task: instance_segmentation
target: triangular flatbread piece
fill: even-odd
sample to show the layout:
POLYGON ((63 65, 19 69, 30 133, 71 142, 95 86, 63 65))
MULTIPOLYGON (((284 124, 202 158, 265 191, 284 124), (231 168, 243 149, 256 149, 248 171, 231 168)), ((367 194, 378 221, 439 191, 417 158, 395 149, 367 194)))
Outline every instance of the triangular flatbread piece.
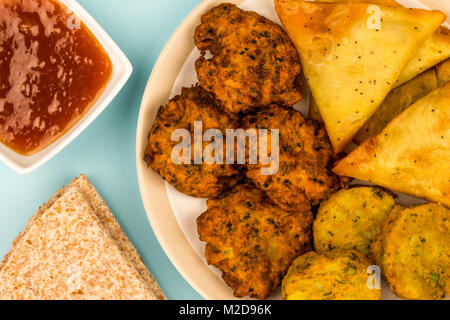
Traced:
POLYGON ((406 65, 418 51, 419 47, 446 19, 445 14, 435 11, 386 6, 355 2, 333 3, 310 2, 298 0, 275 0, 275 7, 283 24, 299 53, 306 78, 324 121, 333 146, 336 152, 341 152, 363 125, 373 114, 395 84, 406 65), (376 19, 379 12, 381 19, 376 19))
POLYGON ((378 136, 368 139, 348 156, 339 162, 333 171, 340 175, 352 177, 363 180, 401 192, 450 206, 450 83, 445 86, 434 91, 408 108, 390 123, 378 136))
POLYGON ((0 264, 0 300, 78 300, 105 299, 110 300, 165 299, 158 285, 141 270, 140 263, 136 263, 134 248, 128 241, 114 217, 85 177, 82 176, 59 192, 32 217, 24 230, 13 243, 12 248, 0 264))

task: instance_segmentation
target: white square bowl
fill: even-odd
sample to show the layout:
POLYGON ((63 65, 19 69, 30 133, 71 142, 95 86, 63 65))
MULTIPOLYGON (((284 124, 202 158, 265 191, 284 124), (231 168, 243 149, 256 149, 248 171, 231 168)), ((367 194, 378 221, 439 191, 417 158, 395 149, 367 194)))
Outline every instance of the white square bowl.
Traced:
POLYGON ((88 127, 94 121, 116 96, 123 87, 131 75, 133 68, 127 57, 103 29, 81 5, 76 0, 58 0, 79 18, 98 40, 105 50, 109 57, 112 63, 112 74, 106 87, 101 95, 95 102, 84 116, 69 130, 57 140, 41 151, 31 156, 24 156, 17 153, 0 142, 0 160, 19 174, 28 174, 40 167, 63 149, 88 127))

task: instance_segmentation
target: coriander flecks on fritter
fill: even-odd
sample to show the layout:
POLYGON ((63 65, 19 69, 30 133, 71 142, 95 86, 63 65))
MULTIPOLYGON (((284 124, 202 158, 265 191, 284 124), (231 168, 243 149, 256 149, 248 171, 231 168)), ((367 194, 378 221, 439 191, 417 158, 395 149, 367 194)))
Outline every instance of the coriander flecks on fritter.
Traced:
MULTIPOLYGON (((238 127, 237 117, 227 114, 217 107, 214 99, 199 86, 190 88, 183 88, 181 94, 170 100, 167 106, 160 108, 156 119, 150 132, 144 158, 150 168, 156 172, 179 191, 188 195, 201 198, 214 198, 219 196, 229 189, 236 185, 240 178, 240 173, 232 164, 194 164, 194 151, 191 152, 192 160, 191 164, 175 164, 172 160, 172 148, 180 142, 171 141, 172 133, 178 129, 187 129, 194 138, 194 121, 202 121, 203 132, 209 129, 218 129, 224 134, 227 129, 238 127)), ((224 150, 224 160, 226 154, 224 150)))
POLYGON ((406 209, 406 207, 399 205, 395 205, 393 209, 390 212, 387 218, 383 223, 381 231, 379 232, 370 246, 370 258, 374 261, 381 271, 381 275, 385 278, 385 269, 384 252, 385 237, 390 231, 392 227, 394 222, 402 211, 406 209))
POLYGON ((370 252, 370 246, 382 229, 382 227, 395 205, 395 201, 393 197, 386 192, 379 188, 373 187, 356 187, 346 190, 342 190, 330 196, 328 200, 321 203, 313 226, 314 238, 314 247, 317 252, 322 253, 336 249, 341 251, 356 250, 365 255, 368 256, 370 252))
POLYGON ((382 244, 382 265, 384 274, 392 291, 399 296, 408 299, 442 299, 450 294, 450 210, 438 204, 427 204, 403 210, 395 217, 384 236, 382 244))
POLYGON ((341 180, 327 168, 335 157, 324 129, 311 120, 305 120, 301 113, 295 110, 273 105, 267 108, 258 111, 243 118, 243 127, 247 129, 279 129, 279 171, 274 175, 261 175, 262 164, 248 165, 247 177, 255 183, 257 187, 267 192, 268 196, 278 205, 285 210, 292 211, 310 210, 311 206, 317 205, 332 193, 340 188, 341 180))
POLYGON ((220 269, 224 280, 234 291, 235 296, 242 297, 249 295, 254 298, 265 299, 277 288, 291 263, 295 258, 311 249, 311 232, 312 216, 311 212, 298 212, 290 213, 281 209, 271 202, 264 192, 249 184, 238 186, 222 199, 208 200, 208 210, 197 219, 198 230, 201 241, 207 242, 205 255, 209 264, 213 265, 220 269))
POLYGON ((365 256, 356 251, 338 252, 332 251, 324 254, 319 254, 315 252, 310 252, 297 258, 292 264, 282 284, 282 298, 285 300, 381 300, 381 289, 369 288, 367 269, 370 265, 365 256))
POLYGON ((273 103, 290 106, 301 100, 302 96, 300 78, 301 68, 297 52, 284 30, 277 24, 253 12, 242 10, 232 4, 221 4, 202 16, 202 22, 195 31, 195 44, 203 54, 196 62, 196 69, 200 85, 210 92, 214 94, 226 111, 233 113, 244 112, 273 103), (208 60, 205 56, 207 50, 214 56, 208 60))

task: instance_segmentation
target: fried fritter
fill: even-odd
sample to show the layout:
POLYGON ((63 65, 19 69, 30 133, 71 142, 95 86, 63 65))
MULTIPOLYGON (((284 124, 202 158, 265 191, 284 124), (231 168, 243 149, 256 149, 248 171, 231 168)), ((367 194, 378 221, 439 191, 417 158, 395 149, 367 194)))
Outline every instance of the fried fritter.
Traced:
POLYGON ((277 24, 253 12, 245 11, 232 4, 221 4, 202 16, 201 23, 195 31, 195 44, 203 54, 196 62, 196 69, 200 85, 216 96, 226 110, 233 113, 246 112, 256 108, 274 103, 291 106, 300 101, 302 97, 300 76, 301 68, 297 52, 284 30, 277 24), (214 56, 209 60, 205 56, 207 50, 214 56))
POLYGON ((403 210, 395 219, 384 237, 383 260, 384 272, 392 291, 401 297, 408 299, 441 299, 450 294, 450 210, 437 204, 427 204, 403 210))
POLYGON ((385 235, 389 233, 394 221, 401 212, 407 208, 400 205, 396 205, 391 211, 388 216, 383 225, 380 233, 376 236, 374 241, 370 244, 370 256, 376 263, 380 268, 382 274, 385 279, 385 271, 384 273, 385 268, 384 257, 383 253, 384 247, 385 235))
MULTIPOLYGON (((274 175, 265 175, 261 174, 261 168, 267 166, 260 163, 253 165, 248 165, 247 177, 255 183, 257 187, 267 192, 268 196, 278 205, 286 211, 299 211, 310 210, 311 205, 317 205, 340 187, 340 179, 328 169, 329 164, 335 157, 327 137, 326 131, 311 120, 305 120, 300 112, 293 110, 273 105, 247 116, 243 120, 242 127, 249 129, 258 129, 279 130, 279 171, 274 175)), ((270 150, 270 142, 267 149, 270 150)))
POLYGON ((344 253, 331 251, 325 254, 319 254, 315 252, 310 252, 296 259, 293 263, 283 281, 282 288, 282 298, 285 300, 381 300, 381 289, 369 289, 367 282, 369 277, 367 270, 370 264, 363 255, 356 251, 352 251, 344 253))
POLYGON ((365 255, 368 256, 370 252, 370 245, 375 238, 381 231, 384 222, 395 205, 395 200, 390 195, 379 188, 371 187, 357 187, 346 190, 342 190, 334 194, 326 201, 321 203, 313 226, 314 242, 314 247, 317 252, 322 253, 335 249, 341 251, 356 250, 365 255))
MULTIPOLYGON (((171 142, 172 133, 177 129, 187 129, 194 138, 194 121, 202 121, 203 132, 209 129, 218 129, 224 134, 227 129, 238 127, 238 121, 235 116, 226 114, 216 106, 216 102, 200 86, 189 88, 183 88, 181 94, 169 101, 168 105, 159 109, 158 114, 150 133, 144 159, 150 167, 168 182, 181 192, 194 197, 205 198, 216 198, 237 184, 239 180, 239 172, 233 165, 221 164, 194 164, 194 151, 191 152, 192 164, 175 164, 172 160, 172 149, 180 141, 171 142)), ((224 159, 226 154, 224 150, 224 159)))
POLYGON ((240 297, 250 296, 259 299, 265 299, 277 288, 291 263, 295 258, 311 249, 311 235, 312 213, 287 213, 272 203, 265 193, 250 184, 238 186, 222 199, 208 201, 208 210, 197 219, 198 229, 201 240, 207 242, 205 253, 208 263, 215 266, 221 270, 224 281, 233 288, 235 296, 240 297))

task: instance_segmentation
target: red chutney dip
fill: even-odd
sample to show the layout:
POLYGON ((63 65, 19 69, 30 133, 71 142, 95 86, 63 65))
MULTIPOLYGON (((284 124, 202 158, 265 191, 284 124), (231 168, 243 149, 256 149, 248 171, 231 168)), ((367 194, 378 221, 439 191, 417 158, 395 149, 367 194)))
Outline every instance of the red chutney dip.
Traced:
POLYGON ((112 63, 102 46, 82 22, 77 19, 65 6, 54 0, 0 0, 0 142, 22 155, 31 155, 45 148, 59 138, 83 117, 106 87, 112 73, 112 63))

